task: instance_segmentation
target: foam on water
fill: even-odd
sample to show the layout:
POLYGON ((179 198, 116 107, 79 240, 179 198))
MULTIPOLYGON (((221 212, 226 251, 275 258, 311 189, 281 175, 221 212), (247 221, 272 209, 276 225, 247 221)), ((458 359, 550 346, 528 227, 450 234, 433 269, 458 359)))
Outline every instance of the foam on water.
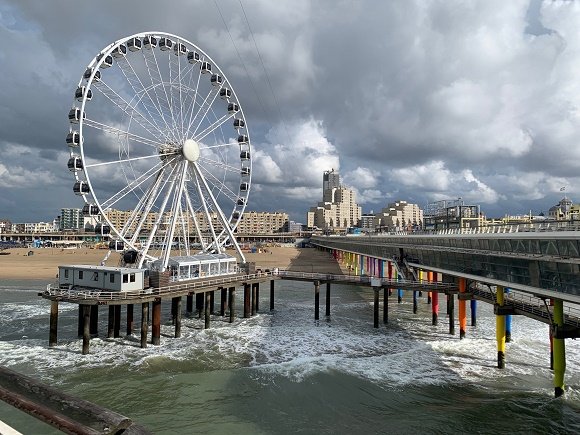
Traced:
MULTIPOLYGON (((549 369, 549 347, 547 326, 523 317, 514 317, 512 331, 513 342, 507 345, 506 370, 497 370, 496 365, 495 319, 490 305, 479 303, 477 328, 467 327, 467 338, 463 340, 448 335, 446 315, 441 314, 439 327, 430 325, 430 306, 420 306, 420 313, 413 316, 410 303, 390 304, 390 324, 377 329, 372 328, 372 309, 368 301, 355 298, 356 292, 343 293, 334 289, 332 319, 313 321, 311 293, 278 296, 276 311, 247 319, 237 318, 233 325, 218 316, 212 316, 212 328, 204 331, 202 319, 182 317, 182 338, 173 339, 174 327, 168 322, 162 325, 161 345, 141 349, 138 330, 134 336, 115 339, 97 338, 91 340, 90 355, 81 355, 82 341, 76 338, 76 305, 62 304, 63 325, 59 325, 59 344, 54 348, 47 347, 49 305, 44 301, 30 300, 26 303, 5 303, 0 305, 0 321, 25 334, 24 325, 36 324, 30 337, 0 342, 0 363, 26 373, 34 372, 50 379, 57 373, 104 368, 148 372, 205 372, 215 370, 247 370, 254 379, 262 383, 275 382, 276 377, 283 377, 295 382, 303 382, 320 373, 339 372, 365 379, 385 388, 398 389, 410 385, 456 385, 468 382, 492 389, 535 391, 550 397, 553 393, 552 375, 549 369)), ((569 388, 568 401, 580 397, 580 370, 570 363, 565 377, 569 388)), ((578 361, 580 351, 574 341, 567 340, 567 361, 578 361)), ((100 321, 101 335, 106 329, 106 316, 102 315, 100 321)), ((169 315, 165 310, 162 318, 167 319, 169 315)))

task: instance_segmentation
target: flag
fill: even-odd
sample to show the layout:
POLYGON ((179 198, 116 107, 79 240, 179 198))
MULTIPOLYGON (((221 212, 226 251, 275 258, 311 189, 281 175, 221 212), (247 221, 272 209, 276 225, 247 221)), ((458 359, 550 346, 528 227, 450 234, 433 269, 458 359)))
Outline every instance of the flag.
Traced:
POLYGON ((560 191, 565 191, 565 186, 563 187, 562 188, 561 186, 560 191))

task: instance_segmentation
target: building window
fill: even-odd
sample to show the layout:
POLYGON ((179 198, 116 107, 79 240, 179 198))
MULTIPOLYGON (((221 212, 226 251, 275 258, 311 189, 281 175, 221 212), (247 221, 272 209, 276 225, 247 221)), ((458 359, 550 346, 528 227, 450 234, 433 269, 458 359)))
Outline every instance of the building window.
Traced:
POLYGON ((82 280, 83 278, 84 273, 83 272, 81 269, 79 272, 78 270, 78 278, 82 280))
POLYGON ((131 274, 130 275, 130 282, 135 282, 135 274, 133 273, 131 274))
POLYGON ((115 281, 115 274, 113 273, 111 273, 109 277, 110 281, 110 283, 114 283, 115 281))
POLYGON ((67 278, 69 277, 69 271, 70 270, 66 269, 64 271, 64 277, 67 278))
POLYGON ((94 272, 92 276, 92 280, 94 281, 98 281, 98 272, 94 272))
POLYGON ((127 283, 129 282, 128 279, 128 274, 123 274, 123 283, 127 283))

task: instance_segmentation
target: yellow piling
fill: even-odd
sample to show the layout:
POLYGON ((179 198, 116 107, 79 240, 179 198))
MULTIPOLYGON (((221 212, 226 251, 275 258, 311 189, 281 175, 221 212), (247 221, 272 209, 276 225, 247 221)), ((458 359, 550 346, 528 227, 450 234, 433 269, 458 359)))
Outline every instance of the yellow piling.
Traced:
MULTIPOLYGON (((559 338, 553 337, 553 355, 554 377, 555 397, 561 397, 564 393, 564 377, 566 365, 565 352, 565 343, 564 338, 559 338)), ((563 301, 555 299, 554 304, 553 319, 555 324, 560 331, 562 331, 564 324, 563 301)))
MULTIPOLYGON (((498 348, 497 356, 497 360, 498 368, 503 369, 505 368, 505 358, 506 336, 506 331, 505 316, 501 315, 496 315, 496 330, 497 350, 498 348)), ((501 286, 497 286, 496 295, 496 302, 498 306, 503 306, 504 302, 504 288, 501 286)))

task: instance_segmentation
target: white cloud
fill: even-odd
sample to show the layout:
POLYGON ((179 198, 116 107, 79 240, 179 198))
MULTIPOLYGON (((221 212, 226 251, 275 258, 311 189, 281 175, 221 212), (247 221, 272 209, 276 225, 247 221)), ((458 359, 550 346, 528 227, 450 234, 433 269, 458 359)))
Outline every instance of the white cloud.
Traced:
POLYGON ((429 163, 417 165, 405 168, 394 169, 391 174, 391 178, 392 182, 419 189, 424 189, 432 192, 448 190, 451 172, 447 169, 442 161, 434 161, 429 163))
POLYGON ((347 185, 359 188, 360 189, 367 189, 371 188, 376 187, 379 181, 380 174, 376 171, 368 168, 359 166, 355 170, 348 172, 344 173, 344 183, 347 185))

